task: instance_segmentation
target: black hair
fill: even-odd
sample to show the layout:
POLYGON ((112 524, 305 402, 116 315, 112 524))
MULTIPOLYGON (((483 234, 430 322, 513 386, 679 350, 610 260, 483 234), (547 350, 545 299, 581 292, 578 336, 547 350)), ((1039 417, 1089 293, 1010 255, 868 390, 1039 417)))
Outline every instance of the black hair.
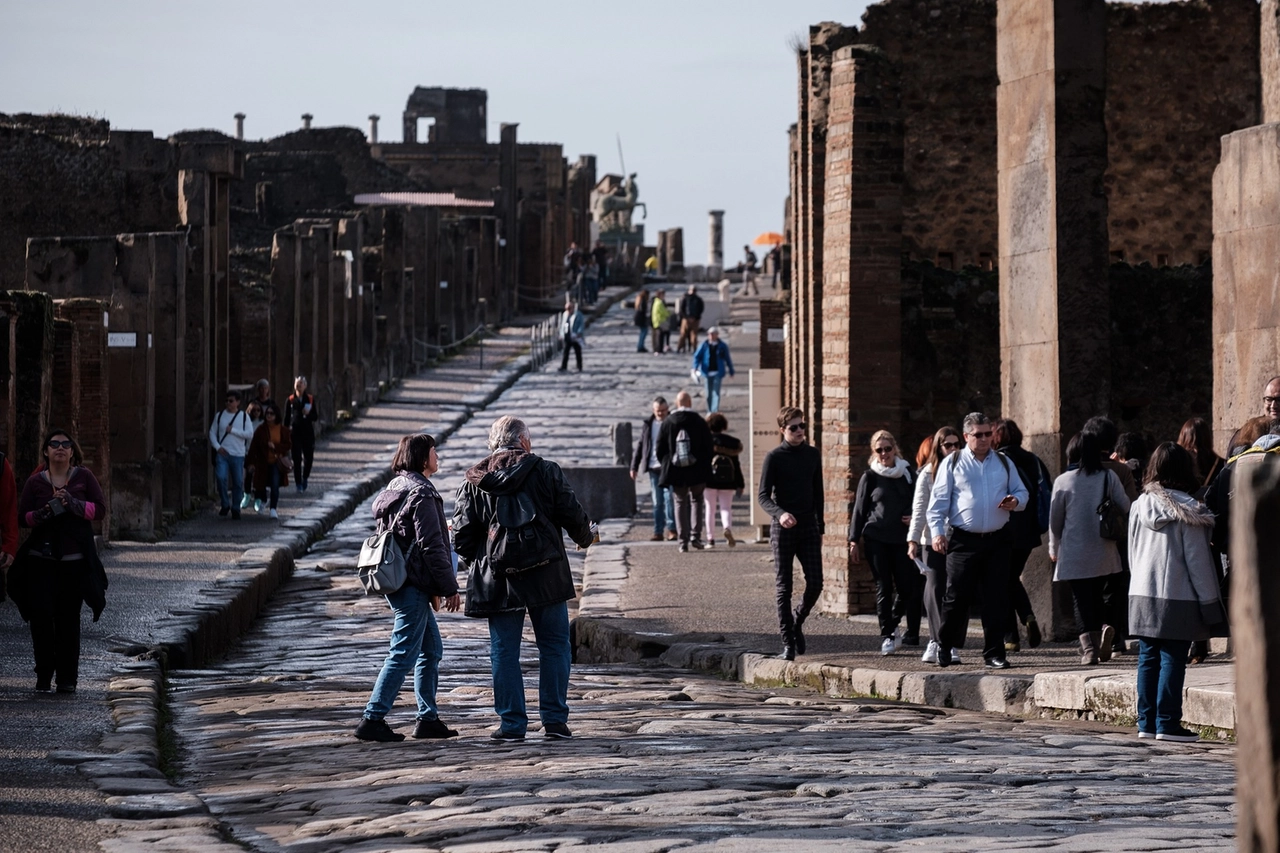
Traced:
POLYGON ((436 442, 433 436, 422 433, 402 436, 392 463, 393 470, 421 473, 425 467, 429 456, 430 450, 436 446, 436 442))
POLYGON ((1195 462, 1189 451, 1175 443, 1166 441, 1157 446, 1150 458, 1144 482, 1148 484, 1157 484, 1167 489, 1193 493, 1201 486, 1196 474, 1195 462))

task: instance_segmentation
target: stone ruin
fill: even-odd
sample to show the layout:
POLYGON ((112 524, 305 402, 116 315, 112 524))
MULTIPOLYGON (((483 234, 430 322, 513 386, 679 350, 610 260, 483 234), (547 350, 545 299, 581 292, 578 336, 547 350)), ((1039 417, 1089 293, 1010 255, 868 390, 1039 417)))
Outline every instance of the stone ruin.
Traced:
MULTIPOLYGON (((568 164, 558 143, 519 143, 516 124, 502 124, 498 142, 486 141, 485 91, 417 88, 406 103, 404 143, 377 143, 375 116, 367 139, 358 129, 316 127, 307 114, 303 129, 269 140, 251 141, 214 131, 186 131, 162 140, 147 132, 112 130, 106 121, 65 116, 0 115, 0 287, 0 385, 0 443, 22 483, 37 463, 43 433, 52 424, 74 432, 109 499, 105 535, 153 539, 168 513, 181 514, 213 488, 206 430, 228 387, 248 387, 264 376, 282 400, 299 374, 307 376, 326 420, 373 400, 390 381, 420 368, 480 326, 556 305, 561 294, 560 261, 569 243, 590 240, 589 194, 596 182, 594 156, 568 164), (417 121, 435 119, 426 141, 416 140, 417 121)), ((242 137, 245 115, 236 115, 237 137, 242 137)))

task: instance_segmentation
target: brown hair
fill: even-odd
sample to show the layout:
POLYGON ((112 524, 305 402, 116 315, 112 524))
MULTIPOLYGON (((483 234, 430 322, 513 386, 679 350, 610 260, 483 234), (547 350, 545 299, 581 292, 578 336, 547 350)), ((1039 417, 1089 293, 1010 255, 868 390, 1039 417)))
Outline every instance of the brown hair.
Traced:
POLYGON ((1023 434, 1016 422, 1012 419, 1006 418, 997 419, 994 427, 993 444, 997 449, 1008 447, 1021 447, 1023 442, 1023 434))
POLYGON ((1228 449, 1230 453, 1235 453, 1237 448, 1252 446, 1257 439, 1268 433, 1271 419, 1265 415, 1248 419, 1233 436, 1228 449))
POLYGON ((934 446, 935 440, 934 436, 926 436, 921 442, 918 448, 915 458, 917 469, 921 469, 928 460, 932 452, 934 446))
POLYGON ((47 432, 41 447, 42 468, 48 468, 48 443, 57 436, 62 435, 72 442, 71 453, 71 463, 73 467, 83 466, 83 454, 80 446, 68 430, 57 428, 52 428, 47 432))
POLYGON ((780 429, 785 427, 788 422, 798 417, 804 419, 804 414, 802 410, 793 406, 786 406, 779 410, 777 418, 777 422, 780 429))
POLYGON ((1193 493, 1200 487, 1196 474, 1194 461, 1189 451, 1177 444, 1166 441, 1157 446, 1150 458, 1143 484, 1156 484, 1167 489, 1193 493))
POLYGON ((1194 417, 1187 420, 1182 426, 1176 443, 1191 454, 1202 477, 1206 477, 1211 473, 1217 459, 1217 454, 1213 451, 1211 430, 1207 421, 1199 417, 1194 417))
POLYGON ((952 426, 943 426, 937 430, 932 439, 932 449, 929 456, 930 470, 931 475, 936 477, 937 467, 945 457, 946 452, 943 446, 946 438, 953 437, 963 439, 961 433, 952 426))
POLYGON ((722 432, 727 429, 728 423, 727 418, 719 412, 715 412, 708 415, 706 419, 708 427, 712 433, 717 433, 722 432))
POLYGON ((647 289, 641 289, 637 294, 634 303, 634 310, 640 310, 645 307, 648 300, 648 293, 647 289))
POLYGON ((436 442, 433 436, 427 434, 419 433, 402 437, 392 462, 393 470, 421 473, 425 467, 429 456, 430 450, 436 446, 436 442))

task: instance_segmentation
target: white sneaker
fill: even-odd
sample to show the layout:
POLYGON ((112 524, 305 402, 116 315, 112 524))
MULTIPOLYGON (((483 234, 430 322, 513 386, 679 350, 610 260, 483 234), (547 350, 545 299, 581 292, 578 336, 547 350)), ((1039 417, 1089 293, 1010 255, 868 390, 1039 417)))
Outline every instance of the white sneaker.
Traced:
POLYGON ((895 652, 898 647, 896 637, 884 637, 881 648, 881 654, 886 656, 895 652))
POLYGON ((951 658, 952 664, 957 664, 961 663, 961 655, 959 649, 953 648, 951 651, 951 658))
POLYGON ((938 658, 939 646, 937 642, 930 640, 927 645, 925 650, 921 658, 922 662, 931 663, 937 663, 938 658))
POLYGON ((274 520, 278 519, 278 514, 276 509, 270 509, 270 518, 274 520))

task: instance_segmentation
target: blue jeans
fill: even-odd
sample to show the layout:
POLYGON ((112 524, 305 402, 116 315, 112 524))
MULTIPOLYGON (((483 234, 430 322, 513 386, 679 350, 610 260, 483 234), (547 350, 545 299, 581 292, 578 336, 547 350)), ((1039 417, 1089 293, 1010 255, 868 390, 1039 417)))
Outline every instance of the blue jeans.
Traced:
POLYGON ((1140 731, 1154 733, 1171 732, 1181 727, 1182 711, 1182 695, 1190 642, 1184 641, 1140 638, 1137 671, 1137 705, 1138 727, 1140 731))
POLYGON ((720 387, 724 376, 721 376, 708 374, 704 376, 708 413, 713 413, 718 411, 720 400, 720 387))
POLYGON ((675 532, 675 515, 673 495, 671 488, 659 486, 660 471, 654 470, 649 472, 653 502, 654 530, 655 535, 662 534, 664 527, 671 532, 675 532))
POLYGON ((414 690, 417 703, 417 719, 435 719, 439 716, 436 701, 439 667, 443 651, 441 637, 428 594, 409 583, 398 591, 385 597, 395 616, 389 650, 364 712, 365 719, 381 720, 389 713, 410 669, 414 669, 414 690))
POLYGON ((637 352, 645 351, 645 343, 650 333, 650 328, 647 326, 641 326, 639 329, 639 334, 637 346, 637 352))
MULTIPOLYGON (((539 654, 539 710, 542 723, 566 723, 568 718, 567 693, 572 655, 567 602, 527 609, 539 654)), ((528 724, 523 677, 520 662, 521 639, 526 611, 515 611, 489 616, 491 670, 494 688, 494 707, 500 718, 502 731, 524 733, 528 724)))
POLYGON ((243 478, 244 456, 233 456, 216 453, 215 474, 218 488, 221 508, 232 507, 238 511, 243 497, 243 478), (230 485, 230 491, 228 487, 228 481, 230 485))

